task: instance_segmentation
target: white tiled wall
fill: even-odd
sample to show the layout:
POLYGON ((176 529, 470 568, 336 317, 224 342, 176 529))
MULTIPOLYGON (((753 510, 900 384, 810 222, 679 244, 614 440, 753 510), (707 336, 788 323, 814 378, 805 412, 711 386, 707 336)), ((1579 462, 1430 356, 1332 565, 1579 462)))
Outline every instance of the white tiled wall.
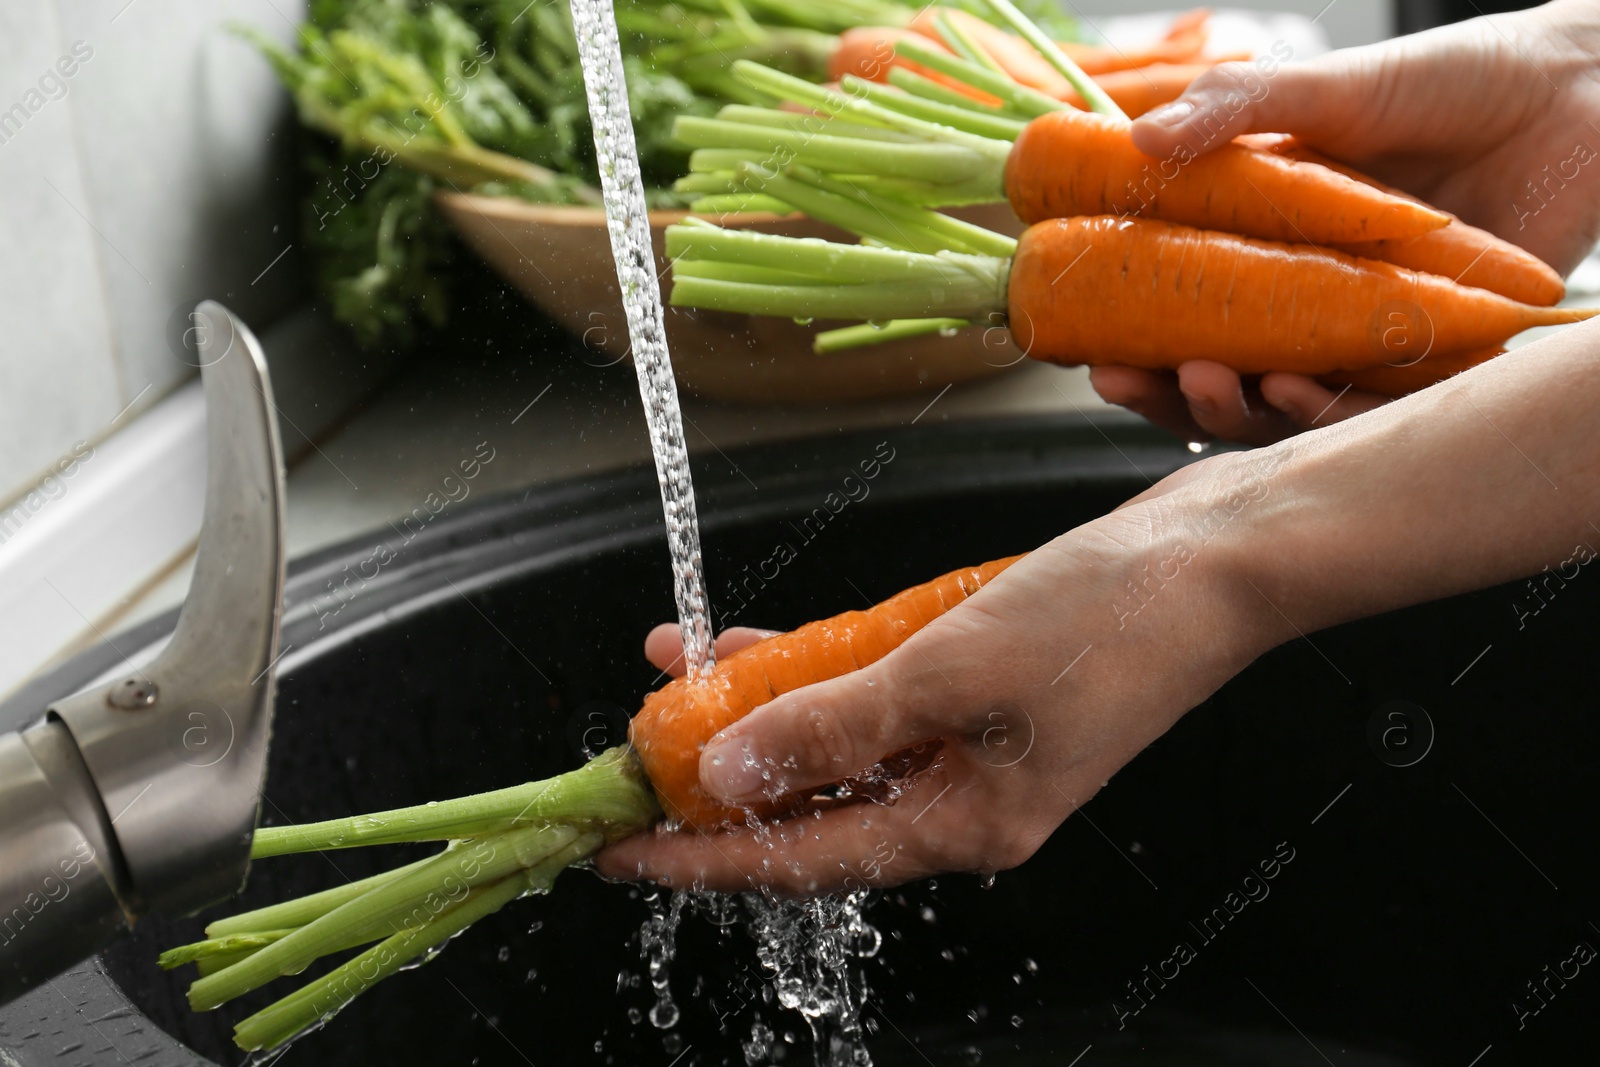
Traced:
POLYGON ((0 123, 11 110, 11 124, 0 129, 0 346, 0 503, 26 489, 79 439, 95 440, 130 403, 128 417, 149 406, 192 373, 176 343, 186 310, 202 297, 220 298, 259 326, 283 313, 300 290, 300 259, 292 250, 263 276, 261 272, 297 237, 290 185, 288 102, 261 58, 224 28, 230 22, 248 23, 288 41, 305 5, 295 0, 8 0, 0 6, 0 123))

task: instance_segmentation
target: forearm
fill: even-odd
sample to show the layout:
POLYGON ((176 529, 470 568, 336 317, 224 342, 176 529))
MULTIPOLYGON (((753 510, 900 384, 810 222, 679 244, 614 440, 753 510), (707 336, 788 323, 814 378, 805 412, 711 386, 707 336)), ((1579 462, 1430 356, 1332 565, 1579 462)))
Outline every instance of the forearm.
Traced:
POLYGON ((1600 548, 1600 330, 1600 324, 1571 329, 1505 356, 1446 383, 1337 426, 1282 442, 1247 461, 1271 465, 1270 490, 1229 541, 1232 579, 1252 583, 1271 607, 1263 618, 1263 633, 1292 639, 1291 625, 1307 632, 1350 619, 1507 581, 1573 560, 1586 560, 1600 548))

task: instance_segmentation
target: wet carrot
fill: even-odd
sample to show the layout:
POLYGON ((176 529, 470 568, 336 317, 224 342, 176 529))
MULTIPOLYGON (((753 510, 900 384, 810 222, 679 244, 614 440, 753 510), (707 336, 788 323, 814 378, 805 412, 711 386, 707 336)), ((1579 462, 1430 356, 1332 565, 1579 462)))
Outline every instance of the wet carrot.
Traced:
POLYGON ((1408 199, 1392 196, 1322 167, 1241 145, 1227 145, 1199 157, 1162 161, 1144 155, 1133 146, 1126 120, 1066 109, 1036 118, 1025 127, 1012 149, 1005 168, 1005 192, 1019 218, 1028 223, 1079 215, 1128 214, 1272 240, 1325 244, 1410 236, 1447 225, 1448 217, 1408 199))
MULTIPOLYGON (((846 612, 758 642, 723 660, 699 680, 679 679, 648 696, 632 724, 630 738, 669 820, 705 829, 743 820, 743 813, 711 798, 699 787, 699 758, 710 737, 779 695, 856 670, 882 658, 927 624, 966 599, 1020 558, 1015 556, 950 573, 904 591, 867 610, 846 612)), ((761 814, 772 814, 771 804, 761 814)))
POLYGON ((1009 330, 1023 351, 1035 358, 1060 363, 1169 368, 1189 359, 1212 359, 1245 374, 1285 371, 1316 375, 1363 369, 1395 358, 1385 347, 1385 331, 1395 310, 1426 324, 1435 355, 1489 348, 1530 327, 1579 321, 1595 315, 1593 310, 1533 307, 1438 277, 1344 254, 1152 221, 1103 217, 1056 219, 1029 227, 1011 264, 1007 296, 1009 330))
MULTIPOLYGON (((1553 305, 1565 297, 1565 284, 1558 273, 1533 254, 1512 243, 1451 216, 1450 225, 1410 238, 1346 244, 1343 250, 1362 257, 1381 260, 1415 270, 1449 277, 1463 284, 1483 288, 1526 304, 1553 305)), ((1240 140, 1291 159, 1321 164, 1360 182, 1399 197, 1420 201, 1351 167, 1334 160, 1285 134, 1252 135, 1240 140)))
POLYGON ((1448 355, 1429 355, 1409 364, 1399 365, 1381 364, 1360 370, 1340 372, 1319 377, 1323 384, 1336 388, 1345 386, 1386 397, 1397 398, 1438 383, 1502 354, 1504 350, 1497 345, 1488 348, 1448 355))

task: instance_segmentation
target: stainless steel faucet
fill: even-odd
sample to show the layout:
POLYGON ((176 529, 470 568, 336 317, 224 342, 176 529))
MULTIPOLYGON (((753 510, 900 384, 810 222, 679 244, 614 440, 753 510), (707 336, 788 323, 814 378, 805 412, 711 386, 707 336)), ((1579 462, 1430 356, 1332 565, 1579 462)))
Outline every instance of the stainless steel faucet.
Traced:
POLYGON ((282 453, 267 370, 259 344, 236 315, 208 300, 193 313, 207 409, 208 479, 203 522, 191 586, 171 641, 148 666, 127 665, 127 676, 57 701, 30 727, 0 736, 0 1003, 6 1002, 80 961, 147 914, 184 915, 233 895, 244 883, 262 789, 274 702, 284 576, 284 493, 282 453))

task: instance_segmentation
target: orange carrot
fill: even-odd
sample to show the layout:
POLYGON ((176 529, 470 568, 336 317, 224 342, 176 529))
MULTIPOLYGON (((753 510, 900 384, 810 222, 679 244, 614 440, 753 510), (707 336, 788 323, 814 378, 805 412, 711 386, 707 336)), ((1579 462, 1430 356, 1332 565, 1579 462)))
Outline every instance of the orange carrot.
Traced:
POLYGON ((901 27, 871 27, 853 27, 839 35, 839 42, 829 61, 828 76, 830 81, 836 82, 847 74, 871 81, 888 84, 890 67, 897 65, 991 106, 1000 103, 994 97, 950 76, 923 66, 894 53, 894 43, 909 37, 928 47, 948 53, 948 48, 938 39, 928 39, 914 30, 901 27))
POLYGON ((1162 40, 1143 48, 1121 49, 1104 45, 1088 45, 1072 42, 1063 42, 1059 45, 1086 73, 1097 75, 1157 64, 1188 63, 1198 58, 1206 45, 1209 35, 1209 9, 1197 8, 1178 16, 1173 22, 1162 40))
MULTIPOLYGON (((1155 108, 1178 98, 1193 80, 1212 67, 1214 63, 1189 63, 1185 64, 1159 64, 1097 75, 1093 78, 1130 118, 1136 118, 1155 108)), ((1081 97, 1073 91, 1059 97, 1077 108, 1085 107, 1081 97)))
POLYGON ((1133 146, 1126 120, 1068 109, 1032 120, 1018 137, 1005 166, 1006 194, 1019 218, 1028 223, 1079 215, 1129 214, 1272 240, 1325 244, 1410 236, 1446 225, 1448 217, 1407 199, 1388 195, 1325 168, 1239 145, 1227 145, 1199 157, 1161 161, 1144 155, 1133 146))
POLYGON ((942 42, 939 24, 941 18, 947 19, 989 55, 1007 75, 1020 84, 1033 88, 1059 99, 1076 94, 1070 83, 1025 40, 962 10, 926 6, 909 24, 910 28, 932 41, 942 42))
POLYGON ((1336 388, 1345 386, 1391 398, 1397 398, 1438 383, 1502 354, 1504 350, 1497 345, 1488 348, 1449 355, 1429 355, 1410 363, 1401 365, 1381 364, 1360 370, 1340 372, 1319 377, 1323 384, 1336 388))
MULTIPOLYGON (((1485 289, 1524 303, 1547 306, 1559 302, 1565 295, 1564 281, 1556 271, 1523 248, 1451 216, 1450 225, 1415 237, 1348 244, 1342 249, 1362 257, 1387 261, 1410 269, 1446 276, 1467 285, 1485 289)), ((1240 138, 1252 145, 1298 161, 1314 162, 1333 169, 1355 180, 1399 197, 1418 199, 1328 157, 1288 135, 1272 134, 1240 138)))
POLYGON ((1051 220, 1027 229, 1011 265, 1007 297, 1009 329, 1023 351, 1038 359, 1064 363, 1169 368, 1188 359, 1210 359, 1247 374, 1286 371, 1315 375, 1362 369, 1396 358, 1384 348, 1391 315, 1399 312, 1426 324, 1435 355, 1489 348, 1530 327, 1575 322, 1593 316, 1593 310, 1532 307, 1437 277, 1344 254, 1152 221, 1098 217, 1051 220))
MULTIPOLYGON (((949 51, 937 35, 934 12, 943 9, 926 9, 912 25, 923 24, 925 32, 899 27, 855 27, 843 33, 829 63, 828 77, 835 81, 847 74, 886 84, 890 67, 899 65, 990 105, 997 102, 993 97, 960 81, 893 54, 895 42, 913 36, 921 45, 949 51)), ((945 12, 992 56, 1013 80, 1081 108, 1086 106, 1071 85, 1026 42, 962 11, 945 12)), ((1131 118, 1177 98, 1190 83, 1214 63, 1159 64, 1113 71, 1093 78, 1131 118)))
MULTIPOLYGON (((631 726, 630 737, 668 819, 704 830, 743 819, 743 813, 709 797, 699 787, 699 755, 710 737, 779 695, 850 672, 883 658, 928 623, 965 600, 1022 556, 1015 556, 950 573, 904 591, 865 611, 851 611, 762 640, 719 662, 707 676, 697 680, 679 679, 648 696, 631 726)), ((773 804, 756 810, 771 815, 773 804)))
MULTIPOLYGON (((939 19, 947 19, 991 56, 1008 75, 1021 84, 1063 100, 1077 98, 1071 84, 1024 39, 962 10, 927 6, 908 25, 932 41, 941 41, 939 19)), ((1197 9, 1177 19, 1165 40, 1149 48, 1122 50, 1109 46, 1066 44, 1062 49, 1090 75, 1112 74, 1150 66, 1193 62, 1204 47, 1208 31, 1204 26, 1210 11, 1197 9)))

